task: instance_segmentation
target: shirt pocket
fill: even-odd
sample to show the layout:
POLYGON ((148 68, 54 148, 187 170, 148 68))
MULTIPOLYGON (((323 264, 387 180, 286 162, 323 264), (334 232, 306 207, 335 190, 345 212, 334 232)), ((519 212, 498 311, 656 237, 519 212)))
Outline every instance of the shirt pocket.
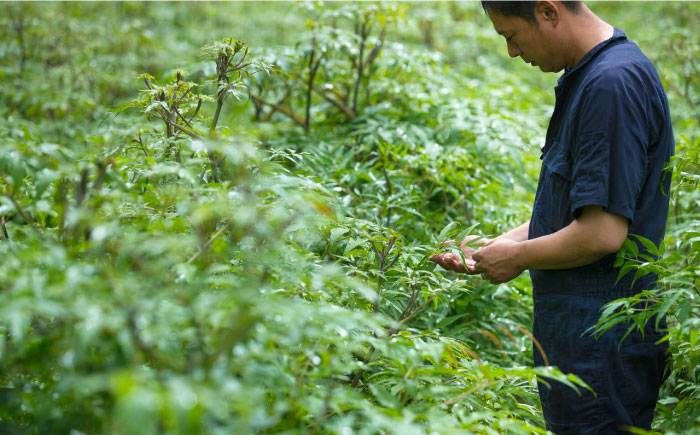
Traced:
POLYGON ((560 143, 555 141, 543 157, 543 165, 544 171, 542 181, 542 206, 539 214, 552 231, 557 231, 571 223, 573 219, 571 212, 571 193, 572 167, 571 163, 565 154, 563 148, 560 143))

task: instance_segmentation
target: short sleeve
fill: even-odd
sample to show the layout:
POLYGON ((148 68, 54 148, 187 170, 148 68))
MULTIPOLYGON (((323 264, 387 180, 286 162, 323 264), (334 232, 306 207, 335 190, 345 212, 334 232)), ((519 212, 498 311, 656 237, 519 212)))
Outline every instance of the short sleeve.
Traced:
POLYGON ((578 128, 571 152, 572 164, 571 203, 571 212, 574 217, 578 217, 585 206, 602 206, 604 210, 634 221, 634 212, 646 173, 648 133, 645 98, 643 86, 627 74, 605 74, 589 84, 578 112, 578 128))

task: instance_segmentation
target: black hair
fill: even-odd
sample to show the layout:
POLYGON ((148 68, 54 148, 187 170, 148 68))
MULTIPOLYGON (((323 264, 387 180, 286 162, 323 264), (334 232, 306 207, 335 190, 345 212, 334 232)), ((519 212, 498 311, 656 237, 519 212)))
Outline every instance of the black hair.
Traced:
MULTIPOLYGON (((494 11, 504 16, 521 18, 533 25, 537 26, 537 21, 534 13, 537 1, 480 1, 485 12, 494 11)), ((578 13, 582 2, 580 1, 562 1, 561 3, 570 11, 573 13, 578 13)))

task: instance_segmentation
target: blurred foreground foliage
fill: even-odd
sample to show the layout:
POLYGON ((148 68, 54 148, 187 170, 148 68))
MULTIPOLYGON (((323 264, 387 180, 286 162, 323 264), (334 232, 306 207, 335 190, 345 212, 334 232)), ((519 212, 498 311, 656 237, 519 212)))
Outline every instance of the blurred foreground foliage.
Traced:
MULTIPOLYGON (((559 381, 583 388, 576 377, 553 368, 531 368, 531 288, 525 276, 497 288, 479 279, 444 273, 427 259, 444 241, 470 233, 497 234, 527 220, 539 165, 538 150, 551 108, 553 79, 510 61, 478 4, 156 3, 7 3, 2 16, 0 119, 0 382, 0 431, 11 433, 454 433, 544 433, 535 380, 559 381)), ((700 12, 695 5, 645 4, 632 14, 614 5, 601 6, 602 16, 626 30, 657 63, 672 102, 678 145, 668 238, 658 261, 627 260, 626 270, 654 270, 660 274, 663 289, 616 303, 601 320, 601 331, 614 322, 644 323, 661 310, 669 316, 670 340, 676 357, 659 406, 658 429, 685 433, 698 424, 698 296, 700 233, 698 82, 694 67, 700 41, 694 31, 700 12), (674 35, 667 36, 661 25, 638 37, 625 20, 652 11, 674 24, 674 35)))

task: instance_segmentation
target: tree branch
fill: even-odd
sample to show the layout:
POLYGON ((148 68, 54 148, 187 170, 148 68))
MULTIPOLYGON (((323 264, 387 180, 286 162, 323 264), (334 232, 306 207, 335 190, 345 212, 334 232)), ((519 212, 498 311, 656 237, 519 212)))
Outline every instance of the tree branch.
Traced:
POLYGON ((221 228, 200 248, 198 252, 188 259, 187 264, 191 264, 205 252, 211 245, 230 225, 232 221, 229 221, 221 228))
POLYGON ((8 240, 9 242, 9 235, 6 228, 5 221, 5 217, 3 216, 1 217, 0 218, 0 226, 2 229, 2 239, 0 240, 8 240))
POLYGON ((324 91, 315 88, 312 90, 318 94, 327 101, 335 106, 343 112, 350 120, 355 119, 356 115, 354 111, 344 103, 333 98, 326 94, 324 91))
POLYGON ((200 135, 178 124, 173 124, 173 127, 182 132, 193 138, 200 139, 204 138, 200 135))
POLYGON ((356 79, 354 88, 353 97, 353 104, 352 109, 354 113, 357 113, 357 104, 359 89, 364 73, 364 63, 363 59, 366 39, 367 35, 367 29, 368 19, 366 16, 362 23, 360 33, 359 31, 360 39, 359 60, 357 64, 358 66, 356 79))
POLYGON ((272 107, 285 115, 296 122, 298 124, 308 133, 309 127, 300 116, 289 109, 279 105, 275 103, 270 102, 259 96, 252 93, 250 93, 251 98, 265 105, 272 107))

